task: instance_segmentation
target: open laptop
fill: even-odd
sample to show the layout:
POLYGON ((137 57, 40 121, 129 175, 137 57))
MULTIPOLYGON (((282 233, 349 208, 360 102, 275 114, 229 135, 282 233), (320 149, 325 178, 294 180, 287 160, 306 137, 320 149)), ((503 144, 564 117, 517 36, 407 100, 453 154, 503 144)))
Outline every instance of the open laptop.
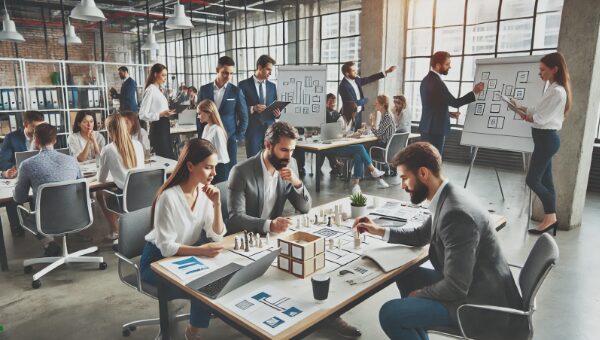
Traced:
POLYGON ((196 124, 197 114, 195 109, 186 109, 180 112, 178 116, 178 123, 180 126, 183 125, 192 125, 196 126, 196 124))
MULTIPOLYGON (((15 169, 19 169, 20 165, 23 161, 36 155, 39 153, 39 150, 29 150, 31 151, 15 152, 15 169)), ((57 151, 64 154, 69 155, 69 149, 67 148, 61 148, 55 150, 57 151)))
POLYGON ((338 139, 343 137, 343 134, 342 129, 339 123, 337 122, 333 122, 335 123, 331 123, 321 124, 321 140, 324 141, 328 141, 338 139))
POLYGON ((220 297, 239 287, 240 287, 263 275, 279 254, 281 249, 277 249, 255 261, 245 266, 240 265, 235 263, 231 263, 193 281, 187 284, 187 286, 211 298, 215 299, 220 297))

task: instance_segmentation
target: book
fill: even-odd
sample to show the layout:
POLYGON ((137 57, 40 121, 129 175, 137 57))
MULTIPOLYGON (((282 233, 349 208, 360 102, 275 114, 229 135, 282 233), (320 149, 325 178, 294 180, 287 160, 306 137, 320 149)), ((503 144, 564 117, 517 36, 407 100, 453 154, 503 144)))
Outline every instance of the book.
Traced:
POLYGON ((386 273, 396 269, 410 262, 422 252, 425 250, 421 247, 413 247, 402 245, 393 245, 373 249, 365 250, 363 253, 362 258, 366 258, 370 259, 374 262, 386 273))

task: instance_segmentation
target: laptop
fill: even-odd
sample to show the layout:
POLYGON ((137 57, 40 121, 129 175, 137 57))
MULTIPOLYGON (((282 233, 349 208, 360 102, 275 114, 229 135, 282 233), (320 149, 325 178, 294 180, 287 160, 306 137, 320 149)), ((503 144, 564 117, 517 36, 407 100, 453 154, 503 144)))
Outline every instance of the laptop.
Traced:
POLYGON ((186 109, 179 113, 178 119, 178 123, 180 126, 183 125, 192 125, 196 126, 196 124, 197 114, 195 109, 186 109))
POLYGON ((326 141, 338 139, 342 138, 343 136, 342 128, 338 122, 333 122, 335 123, 331 123, 321 124, 321 139, 322 141, 326 141))
POLYGON ((281 249, 277 249, 255 261, 245 266, 240 265, 235 263, 231 263, 214 271, 187 284, 187 286, 213 299, 218 298, 242 286, 263 275, 279 254, 281 249))
MULTIPOLYGON (((39 153, 39 150, 29 150, 31 151, 15 152, 15 169, 19 169, 20 165, 23 161, 36 155, 39 153)), ((61 148, 59 149, 54 149, 57 151, 66 155, 70 155, 69 150, 68 148, 61 148)))

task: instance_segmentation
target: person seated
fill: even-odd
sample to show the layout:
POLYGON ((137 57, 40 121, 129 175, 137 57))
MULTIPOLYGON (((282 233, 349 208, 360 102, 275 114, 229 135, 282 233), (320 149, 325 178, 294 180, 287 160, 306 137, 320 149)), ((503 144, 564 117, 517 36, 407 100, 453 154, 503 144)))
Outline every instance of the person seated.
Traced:
MULTIPOLYGON (((424 224, 415 228, 395 227, 383 227, 376 224, 368 217, 358 217, 352 226, 359 231, 381 236, 385 241, 420 247, 429 244, 429 258, 434 269, 419 267, 396 282, 402 298, 386 302, 379 311, 380 324, 387 336, 393 339, 428 339, 426 331, 434 327, 457 327, 457 308, 463 304, 483 304, 520 309, 523 303, 490 221, 490 216, 474 195, 451 183, 442 174, 442 159, 437 148, 426 142, 419 142, 410 145, 395 156, 393 162, 402 180, 402 188, 409 193, 412 204, 421 204, 426 198, 430 203, 428 207, 431 214, 424 224)), ((496 313, 479 309, 465 308, 459 313, 468 338, 485 339, 515 339, 506 333, 525 319, 521 316, 508 317, 503 313, 496 313)))
MULTIPOLYGON (((360 180, 363 176, 365 166, 373 178, 377 179, 377 188, 388 188, 389 186, 383 179, 384 172, 374 167, 372 160, 362 144, 354 144, 336 148, 326 154, 353 158, 354 168, 352 179, 352 193, 362 192, 359 184, 360 180)), ((342 132, 345 137, 359 138, 365 131, 354 131, 357 108, 356 104, 352 102, 347 102, 342 108, 342 114, 338 120, 342 132)))
POLYGON ((392 111, 393 113, 393 117, 396 127, 396 132, 399 133, 411 132, 411 124, 412 116, 410 111, 407 106, 406 98, 403 95, 393 96, 394 107, 392 111))
MULTIPOLYGON (((32 190, 32 196, 35 203, 38 187, 42 184, 72 180, 81 178, 81 174, 79 164, 73 157, 66 155, 54 150, 54 145, 57 139, 57 129, 49 124, 44 123, 38 125, 34 131, 35 147, 40 150, 40 153, 30 158, 23 161, 19 169, 16 183, 13 194, 13 200, 19 204, 23 204, 29 200, 29 191, 32 190)), ((54 241, 52 237, 46 237, 38 233, 36 236, 44 245, 44 257, 49 257, 60 256, 62 253, 61 247, 54 241)), ((29 221, 35 231, 35 221, 29 221)), ((31 210, 36 210, 32 203, 31 210)))
MULTIPOLYGON (((217 150, 207 140, 192 138, 184 147, 174 171, 159 190, 152 206, 152 229, 145 237, 146 242, 140 262, 140 273, 143 281, 156 286, 160 280, 157 275, 151 268, 151 263, 167 257, 182 256, 216 257, 224 248, 220 242, 227 231, 221 213, 220 190, 210 183, 216 174, 217 150)), ((190 340, 198 340, 205 336, 205 329, 209 327, 210 313, 199 301, 178 289, 167 287, 167 295, 169 299, 190 299, 191 303, 189 324, 185 331, 185 339, 190 340)))
POLYGON ((326 123, 334 123, 338 120, 340 115, 338 111, 336 109, 336 102, 337 96, 332 93, 328 93, 326 97, 326 123))
POLYGON ((150 154, 151 148, 147 130, 142 127, 140 121, 139 116, 136 112, 130 111, 121 111, 121 115, 126 118, 126 122, 128 127, 129 134, 131 135, 132 139, 138 141, 143 147, 145 154, 150 154))
POLYGON ((193 86, 190 86, 188 89, 188 99, 190 107, 196 107, 198 103, 198 89, 193 86))
POLYGON ((376 96, 375 107, 376 111, 381 113, 381 120, 376 126, 374 121, 371 122, 371 130, 374 135, 378 138, 378 145, 384 148, 386 147, 388 142, 391 138, 395 131, 395 124, 392 117, 389 112, 389 100, 387 96, 383 95, 376 96))
MULTIPOLYGON (((108 175, 110 174, 117 188, 122 191, 124 188, 126 178, 130 169, 139 169, 144 168, 144 151, 141 144, 130 136, 127 125, 127 119, 120 114, 116 113, 109 116, 106 120, 107 131, 109 137, 112 142, 105 146, 100 153, 97 174, 99 182, 104 183, 108 181, 108 175)), ((107 239, 114 240, 118 239, 118 216, 114 213, 108 210, 106 202, 106 194, 99 191, 97 197, 104 214, 110 224, 112 232, 108 234, 107 239)))
MULTIPOLYGON (((22 152, 34 149, 33 135, 35 127, 44 121, 44 117, 42 113, 37 111, 28 111, 23 113, 22 117, 23 121, 23 128, 10 133, 6 135, 0 149, 0 178, 11 179, 16 177, 17 173, 15 155, 16 152, 22 152)), ((24 236, 24 230, 20 224, 17 213, 17 205, 13 202, 9 202, 6 207, 8 217, 12 235, 18 237, 24 236)))
POLYGON ((96 131, 96 119, 95 114, 89 111, 81 111, 77 113, 72 129, 72 133, 68 138, 67 142, 70 153, 76 158, 78 162, 83 162, 96 159, 99 156, 102 149, 106 143, 103 135, 96 131))
POLYGON ((217 150, 218 157, 217 174, 213 180, 214 185, 215 184, 226 181, 228 173, 226 166, 230 161, 227 146, 228 137, 216 105, 211 99, 205 99, 200 102, 197 108, 198 118, 201 123, 206 124, 202 132, 201 138, 206 139, 214 145, 217 150))

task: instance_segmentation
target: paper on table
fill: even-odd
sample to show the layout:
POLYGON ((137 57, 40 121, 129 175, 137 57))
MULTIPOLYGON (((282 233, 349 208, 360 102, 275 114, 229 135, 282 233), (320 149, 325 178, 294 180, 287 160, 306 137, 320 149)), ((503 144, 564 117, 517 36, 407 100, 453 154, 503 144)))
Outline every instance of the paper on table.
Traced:
POLYGON ((229 263, 234 262, 241 264, 247 263, 248 261, 241 258, 235 254, 230 252, 224 252, 213 258, 202 258, 194 256, 189 256, 177 257, 171 260, 159 262, 161 266, 177 276, 182 282, 186 284, 215 270, 229 263))
POLYGON ((400 267, 405 264, 413 260, 416 256, 422 252, 422 247, 412 247, 401 245, 394 245, 396 246, 379 247, 381 248, 370 249, 363 252, 363 258, 369 258, 379 265, 384 272, 388 272, 400 267))

